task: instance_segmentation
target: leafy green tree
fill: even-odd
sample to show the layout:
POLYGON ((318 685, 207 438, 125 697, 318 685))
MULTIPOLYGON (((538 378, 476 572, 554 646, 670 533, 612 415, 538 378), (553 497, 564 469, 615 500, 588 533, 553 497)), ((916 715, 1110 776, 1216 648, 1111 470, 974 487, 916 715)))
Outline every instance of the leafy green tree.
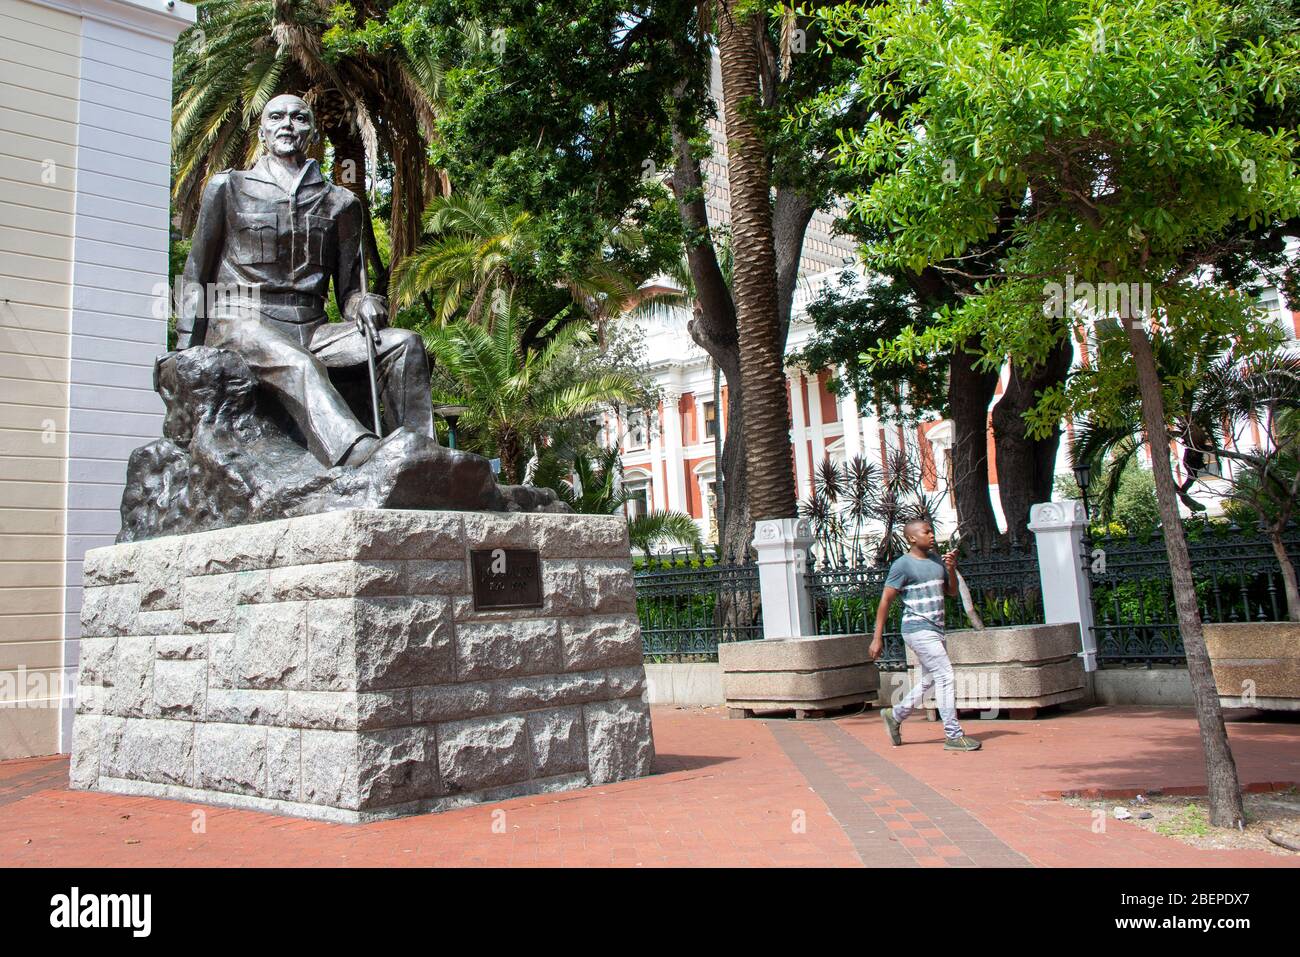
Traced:
MULTIPOLYGON (((1009 206, 1020 211, 1000 253, 996 277, 977 277, 977 289, 927 331, 906 331, 881 351, 893 358, 928 355, 977 335, 990 364, 1010 355, 1043 362, 1072 335, 1074 302, 1083 299, 1090 315, 1112 315, 1123 323, 1130 350, 1121 360, 1100 361, 1086 392, 1045 388, 1025 417, 1037 433, 1052 429, 1069 410, 1106 414, 1110 401, 1137 382, 1146 434, 1164 434, 1167 399, 1186 385, 1159 378, 1149 330, 1159 326, 1183 349, 1233 345, 1244 356, 1266 347, 1254 325, 1250 301, 1216 281, 1212 264, 1264 235, 1285 235, 1300 211, 1294 125, 1263 128, 1259 118, 1286 116, 1300 83, 1300 53, 1293 15, 1279 31, 1218 0, 1073 0, 1030 6, 1008 0, 958 0, 940 5, 915 0, 895 0, 872 7, 850 2, 827 13, 828 29, 878 51, 857 77, 860 93, 895 107, 845 134, 842 160, 868 177, 882 163, 891 168, 853 201, 855 214, 887 232, 868 254, 874 259, 915 270, 959 256, 997 231, 999 214, 1009 206)), ((1153 469, 1177 609, 1206 757, 1213 824, 1234 827, 1245 816, 1206 649, 1168 455, 1156 454, 1153 469)))

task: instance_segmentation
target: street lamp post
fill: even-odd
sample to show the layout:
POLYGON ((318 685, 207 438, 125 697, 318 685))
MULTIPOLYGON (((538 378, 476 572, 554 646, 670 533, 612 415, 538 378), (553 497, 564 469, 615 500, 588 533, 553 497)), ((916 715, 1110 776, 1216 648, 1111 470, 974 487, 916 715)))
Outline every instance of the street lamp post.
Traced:
POLYGON ((457 449, 456 436, 456 425, 459 417, 469 411, 468 407, 461 405, 440 405, 435 407, 433 411, 448 422, 449 432, 449 448, 453 450, 457 449))
POLYGON ((1090 569, 1092 552, 1091 523, 1091 514, 1088 493, 1091 477, 1091 465, 1085 461, 1079 461, 1073 467, 1075 478, 1081 493, 1085 515, 1085 522, 1082 535, 1084 553, 1082 557, 1085 571, 1090 569))

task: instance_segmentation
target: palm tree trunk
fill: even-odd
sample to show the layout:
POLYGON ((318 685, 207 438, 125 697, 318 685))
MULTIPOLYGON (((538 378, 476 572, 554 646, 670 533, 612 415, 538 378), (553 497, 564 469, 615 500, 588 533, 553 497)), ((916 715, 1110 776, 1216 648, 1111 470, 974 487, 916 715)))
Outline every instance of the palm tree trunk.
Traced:
POLYGON ((759 97, 759 35, 766 16, 759 10, 741 13, 734 0, 723 3, 719 13, 719 50, 727 132, 731 222, 734 261, 733 284, 740 348, 740 376, 745 396, 743 431, 746 446, 750 512, 754 521, 795 516, 795 493, 783 356, 777 295, 769 154, 752 112, 759 97))
POLYGON ((1122 317, 1135 360, 1145 431, 1152 449, 1152 464, 1180 631, 1183 640, 1201 740, 1206 762, 1211 824, 1218 827, 1236 827, 1244 823, 1245 815, 1235 762, 1228 741, 1217 690, 1212 673, 1197 602, 1189 554, 1177 506, 1176 492, 1166 441, 1166 413, 1151 344, 1139 320, 1122 317))
POLYGON ((371 291, 381 295, 387 294, 388 271, 380 256, 375 236, 366 186, 366 152, 364 142, 360 134, 351 123, 345 121, 325 132, 334 150, 333 178, 335 183, 351 191, 360 201, 363 213, 363 242, 371 291))

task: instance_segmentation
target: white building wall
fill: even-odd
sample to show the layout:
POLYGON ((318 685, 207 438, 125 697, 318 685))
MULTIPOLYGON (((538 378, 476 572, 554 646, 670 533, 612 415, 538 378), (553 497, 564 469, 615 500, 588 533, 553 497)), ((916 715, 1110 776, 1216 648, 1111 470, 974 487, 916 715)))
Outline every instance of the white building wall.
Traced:
POLYGON ((120 527, 119 508, 130 452, 160 436, 163 406, 152 388, 153 360, 166 349, 166 299, 169 241, 172 50, 176 37, 195 19, 194 7, 178 1, 170 9, 164 0, 73 0, 83 18, 78 160, 79 170, 74 239, 65 560, 66 607, 63 669, 67 694, 62 711, 61 750, 70 749, 73 686, 79 658, 82 559, 87 549, 112 543, 120 527))

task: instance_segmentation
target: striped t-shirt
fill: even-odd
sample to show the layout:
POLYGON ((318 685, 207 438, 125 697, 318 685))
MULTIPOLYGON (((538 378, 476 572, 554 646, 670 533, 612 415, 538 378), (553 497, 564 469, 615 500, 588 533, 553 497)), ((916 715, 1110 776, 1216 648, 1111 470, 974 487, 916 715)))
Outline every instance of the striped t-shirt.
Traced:
POLYGON ((918 559, 907 553, 893 561, 884 585, 898 589, 904 605, 901 630, 903 635, 921 631, 944 631, 944 591, 948 571, 936 552, 932 551, 925 559, 918 559))

